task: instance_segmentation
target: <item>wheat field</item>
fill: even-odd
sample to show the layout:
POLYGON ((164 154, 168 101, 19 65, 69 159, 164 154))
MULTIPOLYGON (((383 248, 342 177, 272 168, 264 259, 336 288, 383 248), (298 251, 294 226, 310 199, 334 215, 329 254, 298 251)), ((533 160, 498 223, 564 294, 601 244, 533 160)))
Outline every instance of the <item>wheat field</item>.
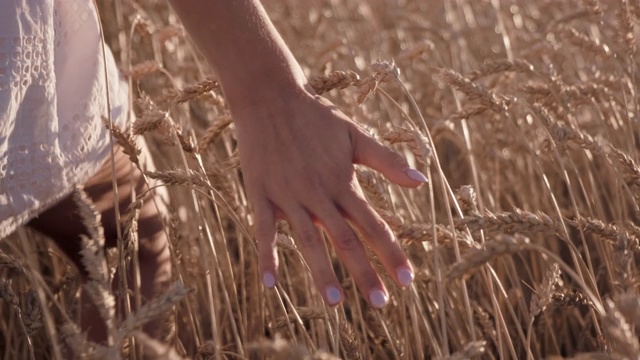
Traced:
MULTIPOLYGON (((374 0, 263 1, 272 20, 305 70, 312 86, 378 139, 405 155, 431 181, 417 189, 402 189, 367 168, 356 167, 357 176, 369 200, 390 225, 417 270, 413 286, 402 290, 386 278, 391 303, 381 310, 372 309, 359 295, 349 274, 333 254, 333 265, 345 290, 345 302, 334 308, 324 305, 285 221, 278 224, 279 286, 265 290, 259 280, 251 211, 242 186, 233 122, 215 75, 188 39, 165 0, 105 0, 98 3, 106 41, 131 83, 135 115, 131 129, 113 129, 114 141, 130 153, 134 164, 138 138, 145 138, 158 169, 146 175, 168 191, 171 199, 164 226, 170 237, 175 282, 166 294, 141 309, 115 313, 109 284, 121 257, 126 266, 136 266, 129 249, 135 248, 136 210, 121 215, 125 237, 120 248, 87 259, 106 271, 95 276, 105 319, 117 334, 111 346, 88 343, 78 327, 78 292, 82 285, 78 272, 49 240, 25 227, 0 242, 0 359, 61 358, 71 350, 85 358, 127 359, 152 358, 177 359, 430 359, 635 359, 640 357, 640 277, 637 262, 640 257, 640 111, 637 43, 640 2, 636 0, 374 0), (147 320, 166 315, 175 346, 146 337, 139 327, 147 320)), ((92 223, 91 207, 87 205, 85 220, 92 223)), ((87 246, 99 246, 99 239, 89 239, 87 246)), ((136 294, 119 296, 121 303, 136 294)))

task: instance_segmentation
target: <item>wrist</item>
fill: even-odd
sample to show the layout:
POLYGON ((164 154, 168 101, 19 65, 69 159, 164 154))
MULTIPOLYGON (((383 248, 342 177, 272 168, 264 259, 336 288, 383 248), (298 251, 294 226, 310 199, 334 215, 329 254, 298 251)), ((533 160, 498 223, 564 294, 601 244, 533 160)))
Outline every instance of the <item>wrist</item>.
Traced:
POLYGON ((262 112, 268 108, 273 111, 296 98, 308 97, 313 93, 302 71, 283 71, 283 69, 271 70, 267 68, 262 68, 254 73, 248 72, 239 77, 228 76, 228 78, 221 81, 226 100, 237 124, 238 122, 255 121, 255 114, 262 112))

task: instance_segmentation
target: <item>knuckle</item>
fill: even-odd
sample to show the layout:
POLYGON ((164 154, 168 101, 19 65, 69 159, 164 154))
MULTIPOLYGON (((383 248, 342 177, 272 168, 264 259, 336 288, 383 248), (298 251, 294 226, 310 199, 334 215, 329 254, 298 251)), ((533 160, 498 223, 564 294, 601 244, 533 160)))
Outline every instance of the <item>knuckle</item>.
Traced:
POLYGON ((364 198, 360 198, 362 191, 361 186, 358 179, 354 175, 347 181, 345 181, 344 185, 339 187, 334 196, 334 198, 337 203, 341 203, 345 199, 356 199, 357 206, 368 205, 368 204, 364 198))
POLYGON ((407 167, 408 165, 406 158, 395 151, 393 149, 387 148, 387 153, 390 158, 393 165, 394 166, 400 169, 407 167))
POLYGON ((320 176, 316 175, 308 175, 302 179, 304 180, 300 182, 300 187, 301 185, 303 191, 309 194, 314 194, 319 192, 323 192, 324 186, 324 181, 320 176))
POLYGON ((319 241, 319 236, 318 232, 316 228, 312 226, 305 226, 297 229, 297 237, 296 242, 301 246, 306 246, 314 244, 319 241))
POLYGON ((356 234, 352 229, 343 229, 336 233, 333 240, 336 247, 341 250, 346 251, 350 251, 355 249, 360 246, 360 240, 356 234))
POLYGON ((376 216, 376 217, 371 218, 367 225, 368 230, 370 234, 375 238, 373 239, 378 239, 386 241, 393 241, 394 237, 385 221, 381 218, 376 216))

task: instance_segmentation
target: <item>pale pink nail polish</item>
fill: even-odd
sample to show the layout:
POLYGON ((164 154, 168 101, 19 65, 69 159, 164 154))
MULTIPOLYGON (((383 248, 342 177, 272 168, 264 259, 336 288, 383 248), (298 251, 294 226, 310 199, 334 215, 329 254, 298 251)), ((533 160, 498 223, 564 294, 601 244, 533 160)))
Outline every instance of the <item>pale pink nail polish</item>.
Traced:
POLYGON ((270 273, 265 273, 262 278, 264 286, 268 288, 272 288, 275 286, 276 280, 275 282, 275 277, 270 273))
POLYGON ((406 171, 406 175, 413 180, 423 183, 429 182, 428 181, 428 179, 424 174, 417 170, 412 168, 408 168, 406 171))
POLYGON ((380 308, 384 307, 387 303, 388 302, 388 298, 386 294, 382 291, 378 289, 373 289, 369 294, 369 300, 372 306, 376 308, 380 308))
POLYGON ((412 283, 414 279, 414 275, 413 271, 409 268, 405 266, 400 266, 396 271, 397 278, 399 283, 403 286, 408 286, 412 283))
POLYGON ((335 305, 339 303, 342 299, 342 295, 339 289, 333 286, 328 286, 325 291, 327 302, 331 305, 335 305))

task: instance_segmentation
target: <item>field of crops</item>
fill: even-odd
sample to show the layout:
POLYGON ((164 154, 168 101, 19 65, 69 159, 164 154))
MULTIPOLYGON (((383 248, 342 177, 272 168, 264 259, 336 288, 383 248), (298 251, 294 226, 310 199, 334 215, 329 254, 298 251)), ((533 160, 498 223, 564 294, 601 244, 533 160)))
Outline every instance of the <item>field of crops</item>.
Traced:
MULTIPOLYGON (((57 358, 72 351, 86 358, 155 358, 238 359, 266 357, 276 359, 542 359, 634 359, 640 357, 640 272, 640 110, 637 42, 640 2, 633 0, 373 0, 262 1, 268 14, 302 66, 313 88, 381 142, 404 154, 413 166, 428 175, 429 182, 416 189, 400 188, 368 168, 356 166, 357 176, 367 198, 392 229, 417 271, 413 286, 404 289, 385 278, 391 301, 382 309, 373 309, 361 296, 348 272, 329 247, 335 271, 343 285, 346 300, 335 308, 324 304, 286 222, 278 223, 279 284, 275 289, 265 289, 260 283, 251 209, 244 191, 233 121, 215 75, 189 40, 167 2, 158 0, 103 0, 99 6, 107 44, 111 47, 122 71, 131 79, 135 118, 116 140, 122 148, 135 150, 137 137, 145 138, 158 170, 147 174, 150 181, 166 188, 170 197, 165 228, 170 236, 174 283, 167 294, 135 310, 132 293, 102 294, 104 306, 125 311, 103 311, 118 339, 110 347, 87 342, 78 328, 78 293, 82 285, 77 271, 48 239, 25 227, 0 243, 0 359, 57 358), (140 332, 140 325, 152 318, 166 318, 167 341, 157 341, 140 332)), ((90 260, 106 264, 112 277, 122 251, 125 265, 135 266, 130 250, 135 242, 136 217, 134 212, 121 214, 126 236, 120 247, 90 260)), ((373 267, 386 274, 373 253, 373 267)))

